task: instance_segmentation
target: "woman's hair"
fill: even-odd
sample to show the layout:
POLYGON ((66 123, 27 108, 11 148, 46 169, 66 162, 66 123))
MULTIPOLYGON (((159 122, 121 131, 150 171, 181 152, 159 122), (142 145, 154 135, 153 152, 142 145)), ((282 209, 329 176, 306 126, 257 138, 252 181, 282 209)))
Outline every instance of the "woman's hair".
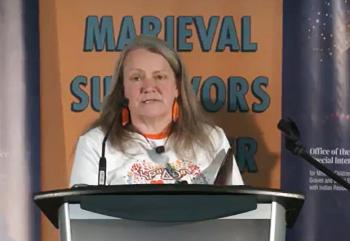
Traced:
POLYGON ((136 49, 144 49, 162 56, 167 60, 175 74, 176 82, 179 93, 178 101, 180 113, 178 120, 173 124, 169 138, 167 142, 173 147, 175 152, 181 157, 187 151, 191 156, 195 154, 194 149, 195 145, 204 146, 209 147, 208 152, 213 148, 212 144, 208 135, 208 127, 214 127, 203 114, 201 107, 196 99, 191 85, 188 79, 183 65, 177 53, 168 47, 164 41, 153 37, 140 35, 123 50, 116 65, 112 79, 112 84, 113 88, 103 104, 102 112, 100 116, 93 124, 90 128, 101 127, 105 134, 117 116, 117 119, 113 125, 109 137, 110 144, 121 151, 125 151, 126 143, 132 140, 128 126, 122 127, 121 120, 122 103, 125 102, 123 75, 123 69, 125 60, 128 53, 136 49))

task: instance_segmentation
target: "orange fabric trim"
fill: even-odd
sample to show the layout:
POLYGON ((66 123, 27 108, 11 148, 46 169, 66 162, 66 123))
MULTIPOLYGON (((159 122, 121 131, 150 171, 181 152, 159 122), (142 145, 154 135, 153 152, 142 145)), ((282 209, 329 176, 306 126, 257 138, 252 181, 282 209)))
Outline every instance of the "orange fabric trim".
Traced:
POLYGON ((151 139, 163 139, 167 137, 168 137, 168 136, 170 132, 171 128, 167 128, 167 129, 159 133, 155 134, 143 134, 146 138, 151 139))

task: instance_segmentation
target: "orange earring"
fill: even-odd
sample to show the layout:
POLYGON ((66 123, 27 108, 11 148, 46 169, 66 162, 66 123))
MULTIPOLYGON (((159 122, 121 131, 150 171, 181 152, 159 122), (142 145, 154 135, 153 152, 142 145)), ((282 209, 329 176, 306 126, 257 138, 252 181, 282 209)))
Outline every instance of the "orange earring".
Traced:
POLYGON ((179 119, 180 109, 179 110, 179 105, 177 101, 177 99, 175 99, 173 104, 172 111, 172 121, 175 122, 179 119))
POLYGON ((129 110, 127 107, 123 107, 122 109, 121 118, 122 125, 123 127, 127 125, 128 124, 130 120, 129 115, 130 115, 129 110))

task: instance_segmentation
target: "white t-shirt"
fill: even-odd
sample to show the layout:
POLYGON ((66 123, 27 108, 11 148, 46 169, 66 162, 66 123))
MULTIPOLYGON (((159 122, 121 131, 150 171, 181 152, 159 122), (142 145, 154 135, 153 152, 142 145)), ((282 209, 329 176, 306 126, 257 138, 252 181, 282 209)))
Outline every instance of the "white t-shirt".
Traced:
MULTIPOLYGON (((214 152, 211 156, 207 148, 201 147, 195 147, 195 160, 188 160, 185 158, 179 158, 167 143, 166 138, 160 139, 151 139, 134 132, 132 134, 132 143, 124 153, 116 149, 108 142, 106 144, 105 155, 107 162, 106 181, 106 185, 138 184, 171 184, 180 181, 186 181, 191 184, 213 184, 221 164, 230 145, 222 129, 218 128, 210 128, 208 135, 214 146, 214 152), (155 147, 160 146, 165 144, 165 152, 159 154, 155 152, 155 147)), ((80 184, 97 185, 98 181, 98 171, 104 134, 100 128, 94 128, 89 131, 80 137, 78 141, 70 181, 70 185, 80 184)), ((233 156, 233 158, 231 182, 226 185, 243 185, 243 181, 235 160, 233 156)), ((185 152, 183 156, 187 156, 185 152)))

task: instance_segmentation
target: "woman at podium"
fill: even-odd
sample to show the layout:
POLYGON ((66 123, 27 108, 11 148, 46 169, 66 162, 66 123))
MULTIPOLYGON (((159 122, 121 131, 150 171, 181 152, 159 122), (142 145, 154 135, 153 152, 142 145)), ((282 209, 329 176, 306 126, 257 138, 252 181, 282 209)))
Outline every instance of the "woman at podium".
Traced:
POLYGON ((106 99, 100 116, 84 134, 78 139, 70 182, 71 185, 80 184, 96 185, 102 180, 103 184, 111 185, 130 184, 167 184, 178 183, 201 184, 213 184, 224 160, 230 155, 230 175, 226 184, 231 185, 244 185, 235 160, 232 154, 228 152, 230 145, 222 129, 209 122, 203 114, 200 106, 196 99, 182 63, 177 53, 168 47, 164 41, 152 37, 139 36, 122 52, 115 68, 112 83, 112 90, 106 99), (106 169, 101 171, 100 158, 102 154, 106 159, 106 169), (104 139, 106 140, 104 149, 102 144, 104 139))

